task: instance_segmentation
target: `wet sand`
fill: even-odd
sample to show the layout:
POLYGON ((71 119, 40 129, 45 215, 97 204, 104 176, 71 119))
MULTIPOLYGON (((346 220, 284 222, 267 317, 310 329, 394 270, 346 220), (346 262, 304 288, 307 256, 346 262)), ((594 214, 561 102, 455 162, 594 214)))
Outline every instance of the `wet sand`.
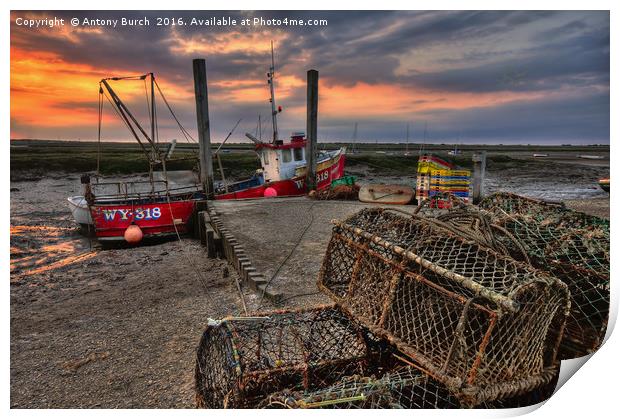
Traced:
MULTIPOLYGON (((195 240, 172 241, 144 247, 104 250, 89 243, 67 219, 70 214, 64 203, 80 179, 56 179, 12 183, 20 192, 12 192, 11 219, 13 233, 11 237, 12 261, 11 288, 11 408, 78 408, 82 407, 189 408, 194 406, 193 377, 195 349, 209 317, 218 318, 241 312, 241 304, 234 282, 236 273, 223 261, 208 259, 202 246, 195 240), (85 255, 73 260, 76 255, 85 255)), ((257 296, 248 292, 245 297, 249 302, 257 296)))
MULTIPOLYGON (((189 238, 136 248, 104 250, 79 234, 66 205, 66 197, 80 192, 78 175, 53 174, 42 179, 11 182, 11 205, 11 406, 16 408, 135 407, 148 408, 193 407, 193 376, 195 348, 209 317, 216 318, 241 313, 240 300, 234 284, 235 272, 224 261, 210 260, 198 242, 189 238)), ((609 195, 599 190, 594 181, 609 174, 609 166, 527 162, 517 167, 489 168, 486 191, 507 190, 529 196, 568 201, 569 207, 609 217, 609 195)), ((360 168, 357 173, 361 183, 383 181, 408 184, 411 179, 374 176, 360 168)), ((288 306, 308 304, 321 299, 317 295, 287 301, 288 306)), ((244 293, 249 309, 258 307, 257 295, 251 292, 244 293)), ((263 302, 262 309, 269 309, 269 302, 263 302)))

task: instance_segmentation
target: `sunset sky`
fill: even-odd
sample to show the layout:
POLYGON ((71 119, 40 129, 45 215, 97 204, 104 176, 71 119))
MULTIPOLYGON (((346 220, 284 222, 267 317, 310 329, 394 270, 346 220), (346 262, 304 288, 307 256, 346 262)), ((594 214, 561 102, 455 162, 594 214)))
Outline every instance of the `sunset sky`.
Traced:
MULTIPOLYGON (((609 12, 244 12, 115 12, 36 12, 11 13, 11 138, 66 139, 96 140, 98 85, 100 78, 153 72, 184 126, 197 138, 192 71, 192 58, 206 58, 213 141, 221 141, 239 118, 244 119, 230 141, 244 141, 243 132, 255 132, 259 113, 264 119, 263 131, 270 131, 267 74, 270 63, 270 39, 276 47, 276 102, 284 108, 278 122, 283 136, 305 128, 306 70, 313 68, 320 72, 319 141, 350 141, 357 121, 359 141, 404 141, 407 123, 411 127, 411 142, 420 142, 427 124, 427 142, 464 143, 609 143, 610 109, 609 12), (260 16, 266 18, 327 19, 327 26, 300 27, 234 26, 156 26, 156 16, 185 19, 229 16, 238 20, 260 16), (141 27, 70 26, 70 18, 111 19, 148 17, 151 26, 141 27), (52 17, 65 18, 65 26, 33 28, 16 25, 16 18, 42 19, 52 17)), ((118 82, 113 85, 121 97, 148 125, 143 82, 118 82)), ((129 141, 131 136, 106 101, 102 139, 129 141)), ((158 104, 161 141, 182 137, 162 105, 158 104)))

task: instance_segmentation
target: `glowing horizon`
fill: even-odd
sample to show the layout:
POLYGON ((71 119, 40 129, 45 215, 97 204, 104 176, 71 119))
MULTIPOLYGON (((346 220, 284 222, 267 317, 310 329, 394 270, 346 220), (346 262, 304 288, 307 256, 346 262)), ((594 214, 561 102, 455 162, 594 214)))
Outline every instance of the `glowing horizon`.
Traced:
MULTIPOLYGON (((263 118, 263 130, 269 130, 269 93, 265 75, 270 64, 270 40, 276 41, 276 102, 285 109, 278 121, 283 134, 305 127, 305 71, 313 67, 320 71, 319 134, 325 141, 350 140, 355 122, 359 127, 359 141, 404 139, 406 123, 411 125, 412 141, 419 139, 424 125, 428 125, 431 138, 450 141, 458 137, 467 142, 560 143, 609 143, 609 14, 605 12, 559 12, 555 13, 515 12, 360 12, 346 20, 341 12, 289 12, 326 16, 328 27, 307 30, 278 28, 198 30, 185 27, 128 29, 63 27, 34 30, 14 24, 17 17, 44 17, 48 12, 12 12, 11 41, 11 138, 96 140, 98 83, 101 78, 154 72, 162 89, 184 126, 195 136, 196 128, 191 59, 206 56, 213 141, 226 135, 236 120, 243 117, 243 124, 230 141, 243 142, 243 132, 255 130, 259 113, 263 118)), ((143 85, 128 83, 118 87, 121 98, 147 122, 143 85)), ((131 136, 107 103, 103 122, 105 139, 131 140, 131 136)), ((173 121, 165 115, 163 106, 157 105, 163 142, 176 136, 173 121)), ((165 12, 171 16, 192 14, 188 12, 165 12)), ((68 17, 79 13, 53 12, 68 17)), ((109 15, 134 12, 105 12, 109 15)), ((79 12, 86 15, 104 12, 79 12)))

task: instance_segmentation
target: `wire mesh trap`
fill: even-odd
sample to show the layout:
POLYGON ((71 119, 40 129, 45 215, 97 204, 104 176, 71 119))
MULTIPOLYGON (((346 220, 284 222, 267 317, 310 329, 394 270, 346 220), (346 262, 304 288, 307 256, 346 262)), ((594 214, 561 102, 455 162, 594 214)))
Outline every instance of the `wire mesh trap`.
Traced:
POLYGON ((420 371, 412 367, 402 367, 395 371, 387 373, 382 378, 365 377, 357 375, 345 377, 331 386, 311 392, 291 391, 287 390, 273 394, 268 397, 259 404, 259 408, 334 408, 338 409, 361 408, 435 408, 457 408, 461 407, 458 399, 451 394, 447 388, 420 371))
MULTIPOLYGON (((409 366, 400 366, 379 378, 356 376, 345 377, 333 385, 326 388, 310 392, 284 390, 270 395, 259 404, 259 408, 314 409, 319 408, 346 409, 391 409, 395 408, 410 409, 451 409, 468 407, 444 385, 416 368, 409 366)), ((560 368, 555 371, 555 379, 524 394, 481 404, 475 408, 511 408, 529 406, 546 400, 553 394, 560 368)))
POLYGON ((604 219, 573 211, 560 204, 549 203, 506 193, 498 193, 485 198, 479 206, 490 218, 492 223, 510 234, 517 242, 520 248, 516 249, 514 240, 507 240, 507 236, 498 236, 497 245, 504 246, 516 259, 522 259, 523 249, 527 254, 527 259, 533 266, 546 271, 566 283, 571 293, 572 303, 563 338, 560 356, 564 359, 583 356, 596 350, 602 342, 606 331, 609 313, 610 247, 609 221, 604 219))
POLYGON ((323 306, 312 309, 272 312, 250 318, 233 318, 211 323, 203 334, 198 348, 195 373, 196 393, 196 402, 199 407, 214 408, 253 408, 269 394, 285 389, 298 390, 311 390, 325 387, 348 375, 378 373, 384 363, 378 354, 376 359, 373 354, 373 342, 368 340, 361 328, 354 323, 343 313, 332 306, 323 306))
POLYGON ((463 404, 471 406, 513 395, 525 393, 550 381, 556 366, 557 349, 570 304, 568 289, 561 281, 442 228, 432 221, 416 217, 403 217, 383 208, 363 209, 343 222, 336 222, 319 277, 319 287, 345 311, 375 334, 387 339, 432 377, 447 387, 463 404))

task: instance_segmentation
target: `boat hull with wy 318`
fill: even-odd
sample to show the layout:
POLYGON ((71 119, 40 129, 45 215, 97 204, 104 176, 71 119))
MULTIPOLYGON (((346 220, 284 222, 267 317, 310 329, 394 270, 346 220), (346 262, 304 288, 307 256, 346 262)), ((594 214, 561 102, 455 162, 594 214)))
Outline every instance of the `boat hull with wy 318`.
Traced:
POLYGON ((172 156, 175 140, 165 149, 164 143, 160 143, 155 102, 157 92, 179 127, 183 135, 189 135, 185 129, 181 126, 169 105, 153 74, 149 73, 139 76, 103 78, 99 85, 99 142, 101 138, 104 98, 109 102, 140 146, 149 164, 149 181, 105 182, 99 178, 99 169, 100 155, 98 155, 96 181, 91 184, 91 177, 86 175, 81 178, 84 189, 84 196, 68 197, 69 206, 76 221, 94 231, 96 237, 100 240, 126 240, 126 231, 131 226, 137 226, 140 232, 138 240, 130 240, 135 243, 144 238, 183 234, 188 231, 190 221, 198 203, 206 200, 206 195, 201 186, 192 181, 185 186, 175 185, 169 182, 166 164, 174 160, 172 156), (149 110, 150 132, 143 128, 136 117, 113 89, 112 82, 129 81, 144 82, 146 98, 149 110), (163 180, 154 180, 154 174, 162 174, 163 180))

